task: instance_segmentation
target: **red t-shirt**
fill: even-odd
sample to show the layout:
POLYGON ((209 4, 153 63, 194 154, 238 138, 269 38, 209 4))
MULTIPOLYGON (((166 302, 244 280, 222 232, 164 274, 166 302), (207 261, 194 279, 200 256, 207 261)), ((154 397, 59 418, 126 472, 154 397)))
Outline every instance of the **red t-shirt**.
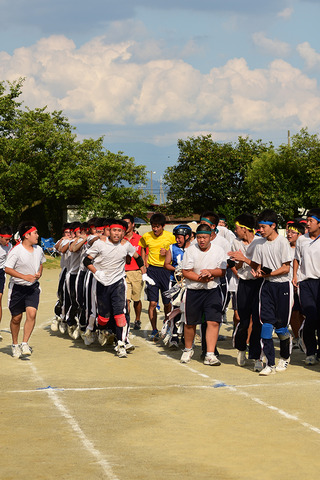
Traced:
MULTIPOLYGON (((135 248, 137 253, 141 256, 141 252, 142 248, 139 244, 139 241, 141 237, 142 236, 138 234, 134 232, 133 231, 133 235, 129 241, 135 248)), ((139 268, 137 264, 135 259, 132 256, 131 261, 132 262, 128 265, 127 263, 125 266, 125 271, 132 271, 139 270, 139 268)))

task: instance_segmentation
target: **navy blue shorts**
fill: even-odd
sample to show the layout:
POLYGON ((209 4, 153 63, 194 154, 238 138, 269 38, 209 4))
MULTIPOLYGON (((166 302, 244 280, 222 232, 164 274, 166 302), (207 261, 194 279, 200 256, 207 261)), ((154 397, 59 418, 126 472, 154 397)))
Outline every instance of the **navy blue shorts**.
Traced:
POLYGON ((271 324, 276 328, 287 327, 290 319, 293 300, 293 287, 290 281, 282 282, 272 282, 264 280, 260 290, 260 319, 262 323, 267 323, 271 324))
POLYGON ((0 294, 3 294, 5 283, 5 274, 4 269, 0 269, 0 294))
POLYGON ((126 313, 127 304, 126 299, 126 282, 124 278, 111 285, 105 286, 98 282, 97 283, 96 291, 97 295, 97 308, 99 316, 109 320, 111 316, 121 315, 126 313))
POLYGON ((302 313, 300 301, 300 299, 297 291, 295 291, 294 294, 294 298, 293 311, 297 311, 301 313, 302 313))
POLYGON ((33 285, 29 286, 14 284, 9 294, 9 309, 12 316, 20 315, 21 313, 25 312, 27 307, 32 307, 37 309, 39 304, 40 291, 39 282, 35 282, 33 285))
POLYGON ((169 289, 170 279, 170 272, 163 267, 149 266, 147 270, 148 276, 154 280, 155 284, 152 286, 147 284, 146 288, 147 298, 148 301, 152 301, 158 303, 159 299, 159 291, 161 292, 162 300, 163 304, 165 305, 170 303, 171 299, 167 298, 162 294, 169 289))
POLYGON ((185 304, 185 317, 187 325, 196 325, 202 323, 202 316, 205 315, 205 320, 220 323, 222 322, 222 297, 220 288, 219 287, 212 289, 205 289, 197 290, 187 289, 185 304))

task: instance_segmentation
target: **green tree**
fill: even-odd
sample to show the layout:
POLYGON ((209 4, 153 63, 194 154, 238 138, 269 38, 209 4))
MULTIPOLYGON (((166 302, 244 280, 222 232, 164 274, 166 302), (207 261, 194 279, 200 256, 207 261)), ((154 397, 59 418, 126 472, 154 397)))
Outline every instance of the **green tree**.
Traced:
POLYGON ((319 205, 320 191, 319 179, 320 175, 320 142, 317 135, 310 135, 306 129, 302 129, 299 133, 293 136, 291 145, 281 145, 277 148, 261 154, 254 159, 248 170, 246 180, 251 198, 255 201, 257 206, 256 210, 261 210, 265 208, 273 208, 278 212, 284 221, 301 215, 309 208, 319 205))
POLYGON ((255 206, 248 194, 248 188, 245 180, 247 171, 254 157, 270 149, 271 145, 267 146, 260 141, 255 142, 246 138, 238 138, 238 144, 213 142, 211 135, 188 138, 188 140, 178 140, 178 146, 180 151, 178 160, 176 165, 167 169, 164 177, 168 190, 169 210, 176 214, 183 214, 198 213, 207 208, 218 211, 222 211, 230 218, 240 211, 250 210, 255 206))
POLYGON ((95 215, 109 215, 120 214, 128 211, 143 215, 152 197, 144 195, 142 190, 135 187, 146 182, 146 167, 135 165, 134 159, 124 156, 122 152, 114 154, 103 147, 103 138, 78 141, 74 129, 62 112, 48 112, 46 108, 22 109, 17 99, 21 93, 22 80, 7 86, 0 82, 0 220, 16 224, 22 218, 36 218, 43 235, 48 234, 48 224, 53 225, 53 231, 59 234, 65 211, 68 205, 76 205, 83 218, 86 214, 95 215))

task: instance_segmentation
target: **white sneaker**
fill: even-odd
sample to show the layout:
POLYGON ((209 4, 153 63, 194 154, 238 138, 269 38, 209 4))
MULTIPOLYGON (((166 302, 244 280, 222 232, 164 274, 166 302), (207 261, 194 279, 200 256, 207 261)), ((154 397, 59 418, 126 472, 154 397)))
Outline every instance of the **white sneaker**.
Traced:
POLYGON ((99 330, 98 333, 98 341, 101 346, 104 346, 107 342, 107 338, 106 331, 102 330, 99 330))
POLYGON ((53 332, 57 332, 59 329, 59 322, 57 317, 55 317, 52 321, 50 327, 51 331, 53 332))
POLYGON ((314 365, 318 363, 318 360, 316 355, 309 355, 311 356, 307 356, 305 360, 306 365, 314 365))
POLYGON ((265 365, 267 366, 265 367, 260 371, 259 375, 262 376, 266 376, 277 373, 276 372, 276 367, 274 366, 265 365))
POLYGON ((0 332, 0 341, 4 340, 3 339, 2 335, 1 334, 0 332))
POLYGON ((32 353, 32 348, 27 344, 29 343, 22 343, 20 346, 21 354, 23 355, 30 356, 32 353))
POLYGON ((287 359, 280 358, 276 367, 276 371, 278 372, 282 372, 286 370, 290 362, 290 357, 287 359))
POLYGON ((68 335, 73 339, 76 340, 78 339, 80 335, 79 328, 77 325, 67 326, 68 331, 68 335))
POLYGON ((245 366, 246 362, 246 351, 242 351, 238 350, 237 359, 237 364, 242 367, 245 366))
POLYGON ((22 354, 21 350, 20 345, 13 345, 11 346, 12 352, 12 357, 15 358, 20 358, 22 354))
POLYGON ((191 359, 194 354, 194 350, 192 349, 184 349, 180 360, 180 363, 189 363, 191 359))
POLYGON ((217 358, 215 354, 206 354, 204 361, 204 365, 218 366, 222 364, 221 363, 219 359, 217 358))
POLYGON ((254 361, 253 371, 255 372, 261 372, 263 370, 264 366, 262 360, 258 359, 257 359, 255 360, 254 361))
POLYGON ((60 333, 64 335, 66 333, 67 329, 67 325, 65 321, 61 321, 60 323, 59 321, 59 328, 58 326, 60 333))
POLYGON ((169 348, 173 349, 172 350, 180 348, 179 347, 178 342, 174 340, 171 340, 169 343, 169 348))
POLYGON ((84 344, 87 346, 91 345, 95 340, 95 336, 94 332, 87 328, 83 336, 84 344))
POLYGON ((126 343, 125 346, 125 348, 127 352, 131 352, 135 350, 135 346, 129 342, 130 343, 126 343))
POLYGON ((119 341, 117 345, 117 354, 119 358, 126 358, 127 356, 127 352, 125 346, 125 344, 123 342, 119 341))

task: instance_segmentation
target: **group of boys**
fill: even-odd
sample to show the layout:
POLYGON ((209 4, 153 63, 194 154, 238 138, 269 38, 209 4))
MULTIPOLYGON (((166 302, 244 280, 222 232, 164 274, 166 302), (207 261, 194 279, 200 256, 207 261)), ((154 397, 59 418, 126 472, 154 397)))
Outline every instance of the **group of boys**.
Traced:
MULTIPOLYGON (((224 226, 219 224, 219 216, 211 211, 203 212, 195 233, 188 225, 180 225, 171 233, 164 229, 166 221, 164 215, 157 213, 150 218, 151 231, 141 236, 134 232, 134 219, 130 214, 118 219, 94 218, 85 223, 65 224, 62 237, 55 245, 61 256, 61 270, 58 289, 58 301, 55 307, 56 317, 50 326, 53 331, 68 332, 73 339, 81 336, 87 346, 97 338, 101 345, 114 342, 117 355, 121 358, 134 349, 129 340, 130 318, 130 300, 132 298, 135 316, 134 329, 141 329, 141 291, 145 280, 149 319, 152 327, 150 340, 159 341, 162 335, 157 323, 157 311, 160 293, 164 307, 164 331, 170 347, 177 348, 181 340, 185 344, 180 361, 187 364, 193 356, 196 328, 199 324, 202 340, 202 353, 205 365, 221 365, 217 348, 219 331, 229 298, 228 287, 233 277, 237 285, 234 306, 237 312, 233 338, 239 367, 246 365, 248 344, 248 358, 253 361, 253 370, 264 376, 284 371, 288 368, 292 347, 292 337, 289 327, 290 322, 293 336, 306 353, 305 365, 314 365, 319 361, 320 339, 320 208, 314 208, 307 213, 306 228, 299 220, 287 222, 287 238, 278 234, 278 218, 273 210, 265 210, 257 217, 247 213, 238 215, 235 220, 235 236, 224 226), (280 343, 280 358, 276 366, 273 333, 278 335, 280 343), (169 291, 179 296, 179 302, 173 303, 169 291), (177 318, 183 326, 183 335, 179 337, 177 318)), ((44 258, 37 248, 38 233, 34 225, 20 227, 21 247, 10 250, 9 237, 11 233, 0 229, 0 261, 11 278, 12 291, 10 303, 13 357, 32 353, 28 343, 34 324, 38 300, 38 280, 41 275, 44 258), (23 307, 27 313, 23 343, 17 343, 23 307), (24 306, 21 298, 29 298, 24 306)))

